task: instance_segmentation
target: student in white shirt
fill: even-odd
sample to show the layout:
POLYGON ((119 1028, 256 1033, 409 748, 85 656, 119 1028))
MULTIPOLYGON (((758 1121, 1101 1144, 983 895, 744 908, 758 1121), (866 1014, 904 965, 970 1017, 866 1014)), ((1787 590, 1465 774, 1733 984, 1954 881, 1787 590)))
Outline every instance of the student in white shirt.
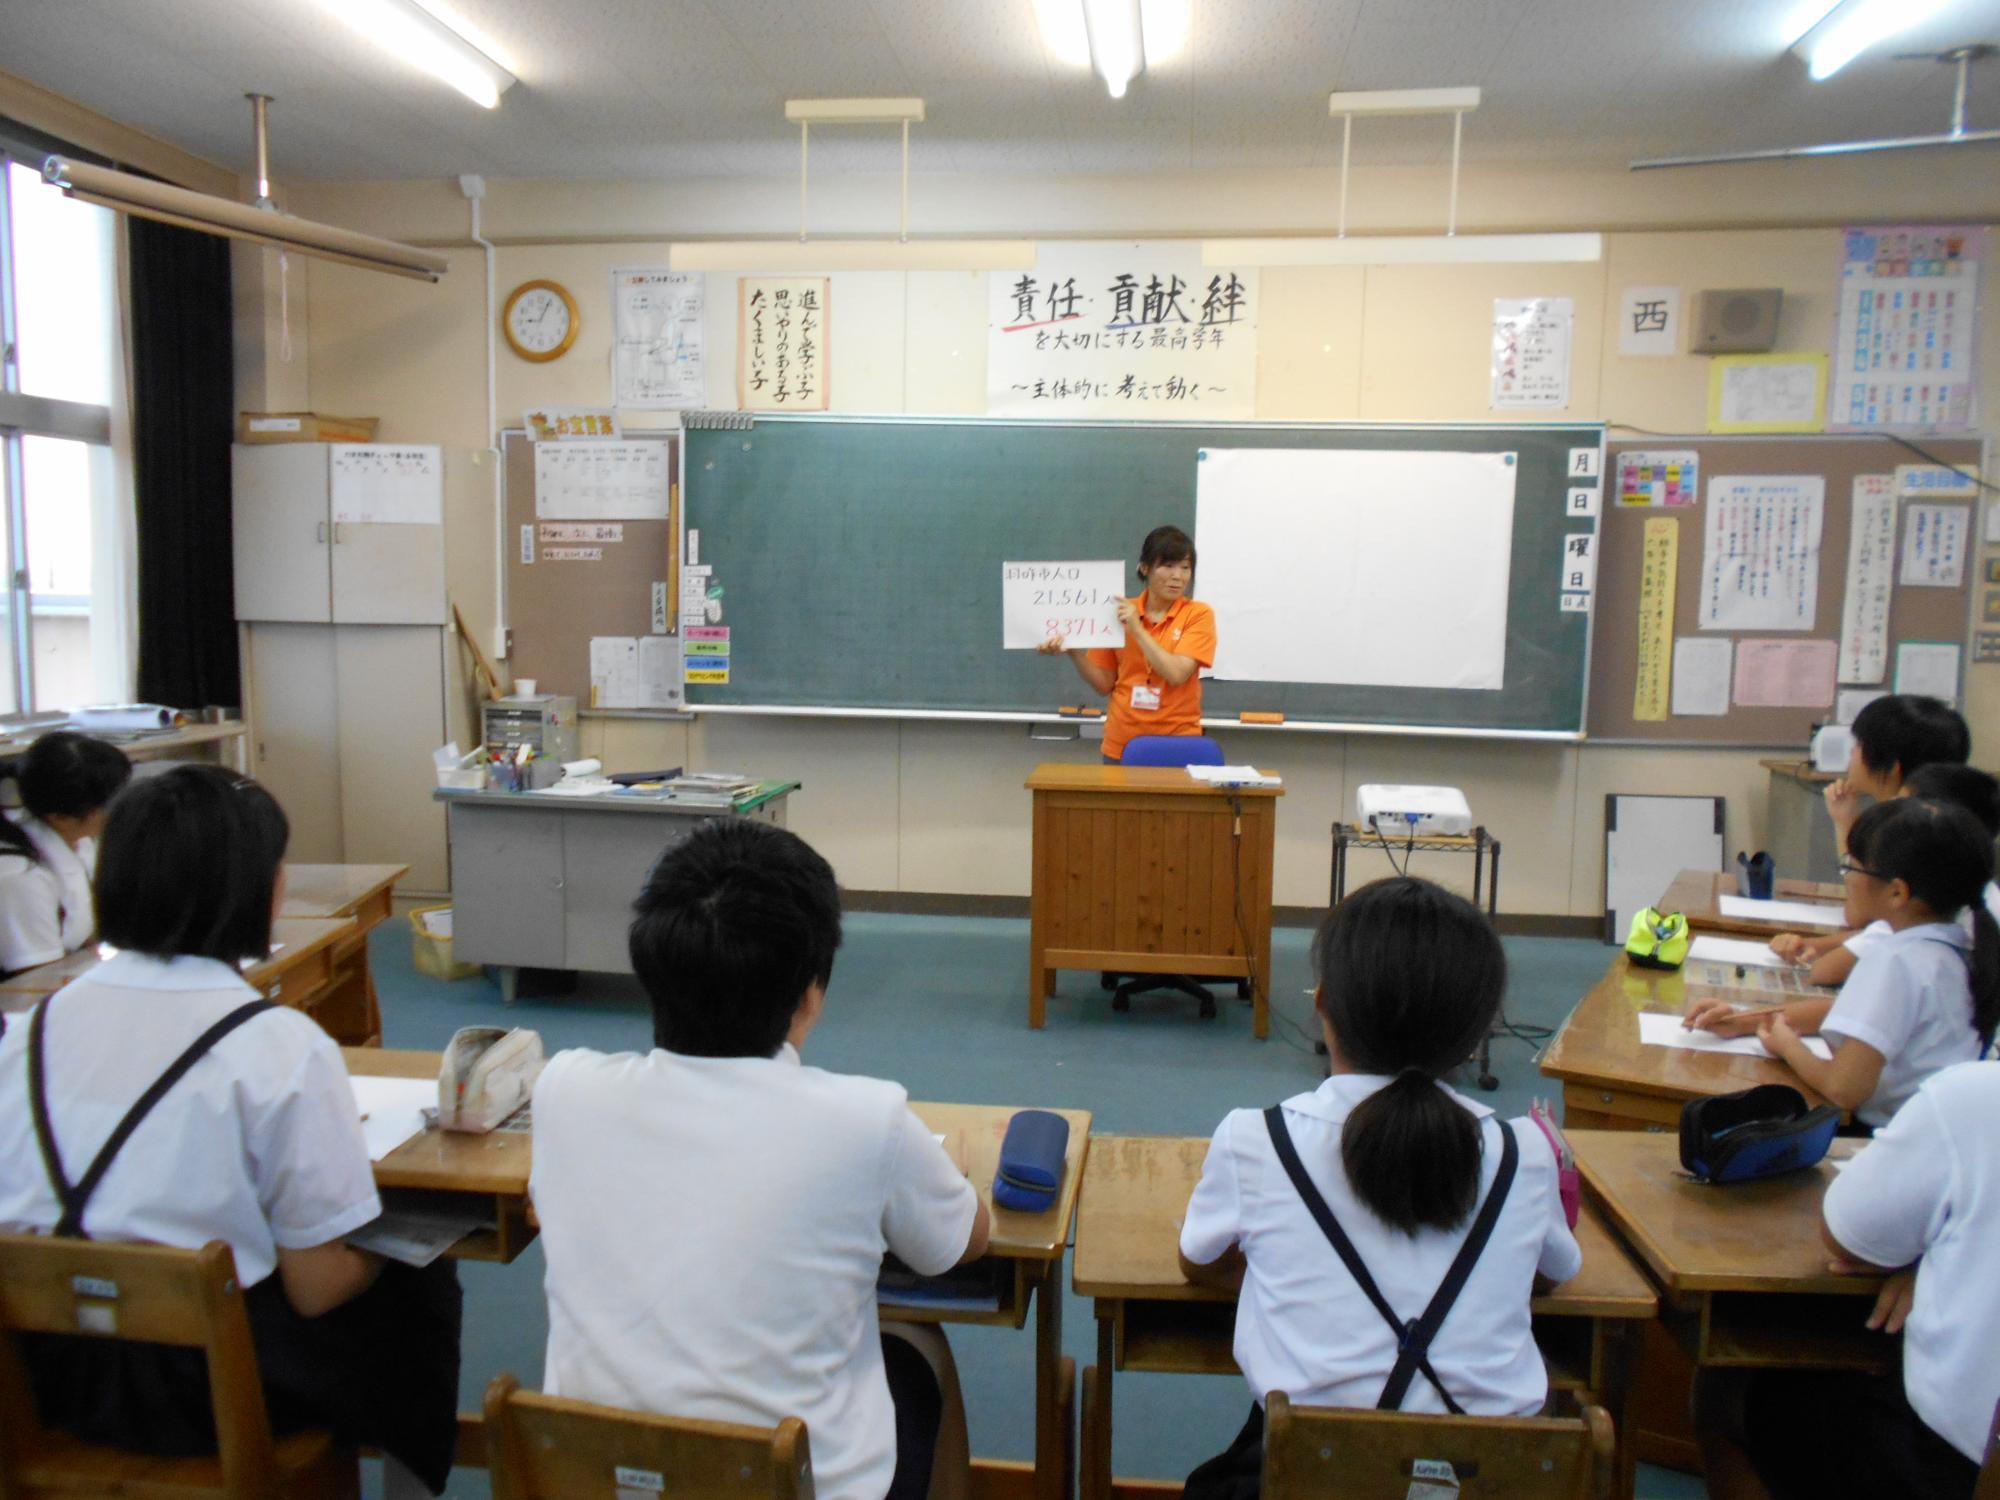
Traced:
POLYGON ((1738 1433, 1709 1436, 1704 1446, 1710 1493, 1720 1500, 1820 1500, 1843 1496, 1922 1496, 1926 1500, 1967 1500, 1973 1493, 2000 1387, 2000 1282, 1992 1275, 1994 1247, 2000 1243, 2000 1066, 1983 1062, 1958 1065, 1932 1075, 1889 1125, 1828 1185, 1823 1206, 1823 1232, 1837 1273, 1890 1276, 1866 1325, 1887 1335, 1902 1334, 1900 1374, 1759 1370, 1749 1381, 1738 1433))
POLYGON ((1843 865, 1847 919, 1856 928, 1881 919, 1892 934, 1867 950, 1818 1028, 1834 1048, 1830 1061, 1808 1051, 1783 1007, 1762 1014, 1758 1034, 1768 1051, 1788 1063, 1807 1085, 1869 1126, 1883 1126, 1928 1077, 1945 1066, 1982 1057, 2000 1020, 2000 928, 1984 905, 1983 892, 1993 873, 1993 842, 1976 818, 1964 809, 1917 798, 1880 803, 1863 813, 1848 834, 1849 861, 1843 865), (1970 907, 1972 935, 1956 920, 1970 907))
POLYGON ((794 834, 744 819, 705 822, 661 858, 638 897, 629 940, 633 965, 651 1000, 656 1046, 648 1053, 559 1052, 536 1083, 532 1190, 546 1254, 549 1327, 544 1383, 549 1393, 648 1412, 767 1425, 793 1415, 804 1420, 820 1500, 919 1500, 932 1491, 933 1452, 945 1481, 941 1425, 963 1426, 946 1351, 941 1375, 878 1324, 876 1285, 886 1252, 928 1276, 985 1253, 988 1210, 895 1084, 803 1066, 799 1053, 822 1014, 841 927, 838 889, 829 864, 794 834))
POLYGON ((98 837, 102 831, 108 805, 131 777, 131 764, 122 751, 105 741, 65 731, 42 735, 0 775, 16 783, 20 805, 0 818, 0 971, 11 973, 56 960, 87 945, 97 925, 91 889, 98 837))
POLYGON ((1191 1280, 1240 1285, 1233 1350, 1256 1403, 1232 1447, 1191 1474, 1186 1493, 1194 1499, 1254 1494, 1261 1462, 1263 1398, 1275 1389, 1301 1404, 1501 1415, 1538 1414, 1547 1395, 1546 1370, 1530 1331, 1530 1304, 1537 1276, 1560 1282, 1578 1273, 1582 1257, 1562 1207, 1553 1143, 1531 1120, 1503 1121, 1441 1080, 1475 1051, 1499 1011, 1506 980, 1505 956, 1490 923, 1471 903, 1426 881, 1399 877, 1369 884, 1333 909, 1315 937, 1316 999, 1332 1074, 1322 1085, 1267 1111, 1235 1110, 1218 1126, 1183 1223, 1178 1249, 1191 1280), (1400 1325, 1441 1315, 1418 1364, 1399 1357, 1400 1325), (1453 1300, 1454 1269, 1470 1264, 1453 1300))
MULTIPOLYGON (((381 1213, 357 1109, 337 1047, 303 1012, 268 1004, 243 980, 238 963, 267 954, 288 831, 283 811, 257 783, 215 766, 183 766, 137 783, 116 799, 105 827, 96 894, 105 939, 122 951, 6 1026, 0 1037, 0 1229, 197 1248, 217 1238, 230 1244, 249 1317, 270 1418, 278 1431, 327 1426, 343 1441, 386 1449, 393 1494, 442 1490, 456 1439, 459 1289, 449 1261, 421 1271, 390 1265, 341 1241, 381 1213)), ((33 1340, 27 1362, 44 1420, 90 1440, 165 1455, 215 1451, 207 1380, 200 1352, 60 1336, 33 1340)))

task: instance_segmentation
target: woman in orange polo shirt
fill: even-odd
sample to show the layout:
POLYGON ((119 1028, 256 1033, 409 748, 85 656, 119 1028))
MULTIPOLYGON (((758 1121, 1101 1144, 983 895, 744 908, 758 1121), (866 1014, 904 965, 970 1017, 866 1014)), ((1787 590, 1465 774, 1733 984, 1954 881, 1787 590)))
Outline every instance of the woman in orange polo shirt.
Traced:
MULTIPOLYGON (((1213 609, 1188 597, 1195 566, 1195 548, 1186 533, 1174 526, 1160 526, 1149 533, 1143 542, 1137 572, 1146 585, 1142 594, 1120 601, 1117 615, 1127 634, 1120 649, 1077 649, 1066 653, 1089 688, 1109 699, 1102 754, 1107 762, 1121 762, 1127 742, 1139 736, 1201 734, 1201 690, 1199 670, 1213 664, 1216 642, 1213 609)), ((1063 636, 1047 639, 1039 649, 1048 656, 1065 652, 1063 636)))

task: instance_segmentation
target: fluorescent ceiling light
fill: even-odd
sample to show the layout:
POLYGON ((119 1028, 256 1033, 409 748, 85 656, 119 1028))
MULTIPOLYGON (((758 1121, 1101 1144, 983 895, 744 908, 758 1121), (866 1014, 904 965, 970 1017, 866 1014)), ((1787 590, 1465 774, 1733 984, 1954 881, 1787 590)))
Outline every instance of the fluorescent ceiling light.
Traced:
POLYGON ((1777 42, 1780 50, 1789 50, 1797 44, 1839 6, 1842 0, 1800 0, 1782 18, 1777 28, 1777 42))
POLYGON ((434 0, 327 0, 327 8, 386 50, 447 83, 483 108, 497 108, 501 95, 517 81, 513 73, 495 54, 492 44, 434 0))
POLYGON ((1405 116, 1467 113, 1479 108, 1482 96, 1479 87, 1454 87, 1430 89, 1333 92, 1329 96, 1329 114, 1335 117, 1351 115, 1388 115, 1405 116))
POLYGON ((919 97, 893 98, 863 98, 788 99, 785 104, 785 118, 791 124, 867 124, 922 123, 925 119, 925 101, 919 97))
POLYGON ((1112 99, 1123 98, 1131 81, 1145 70, 1146 58, 1139 0, 1081 0, 1093 69, 1104 82, 1112 99))
MULTIPOLYGON (((1085 14, 1088 0, 1035 0, 1035 11, 1044 44, 1054 61, 1079 69, 1093 67, 1090 31, 1085 14)), ((1172 59, 1186 48, 1192 28, 1192 0, 1137 0, 1143 43, 1143 65, 1156 67, 1172 59)))
POLYGON ((1792 49, 1806 60, 1809 77, 1816 82, 1830 78, 1860 54, 1895 35, 1926 22, 1943 9, 1949 0, 1841 0, 1792 49))
POLYGON ((435 282, 450 266, 441 254, 252 206, 54 155, 43 165, 43 179, 71 197, 132 215, 346 264, 435 282))
POLYGON ((1261 267, 1415 264, 1596 262, 1602 259, 1602 235, 1581 233, 1404 236, 1292 237, 1212 239, 1202 242, 1203 265, 1210 267, 1254 266, 1261 267))
POLYGON ((669 245, 669 268, 674 270, 779 273, 864 270, 909 271, 963 270, 968 271, 1033 270, 1037 248, 1033 240, 766 240, 680 242, 669 245))

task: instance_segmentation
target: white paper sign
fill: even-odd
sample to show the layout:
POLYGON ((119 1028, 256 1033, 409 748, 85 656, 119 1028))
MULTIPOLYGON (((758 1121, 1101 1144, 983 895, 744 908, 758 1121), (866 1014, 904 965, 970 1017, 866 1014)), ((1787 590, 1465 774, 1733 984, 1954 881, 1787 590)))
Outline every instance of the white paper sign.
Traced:
POLYGON ((543 519, 606 520, 666 520, 669 514, 670 472, 667 443, 658 441, 535 444, 536 488, 536 515, 543 519))
POLYGON ((989 273, 988 412, 995 416, 1205 421, 1254 418, 1257 366, 1258 272, 1253 268, 1205 267, 1197 241, 1109 242, 1040 241, 1033 271, 989 273))
POLYGON ((1592 519, 1599 517, 1601 506, 1601 488, 1595 484, 1587 488, 1575 487, 1569 488, 1566 506, 1566 514, 1573 518, 1592 519))
POLYGON ((1869 703, 1888 694, 1885 689, 1878 687, 1841 689, 1837 694, 1834 721, 1841 725, 1851 725, 1861 710, 1869 703))
POLYGON ((1894 475, 1896 492, 1903 497, 1935 500, 1952 499, 1972 500, 1979 494, 1979 479, 1976 474, 1948 466, 1923 464, 1919 465, 1897 465, 1894 475))
POLYGON ((1619 332, 1619 353, 1624 356, 1662 356, 1678 354, 1681 334, 1680 291, 1678 287, 1627 287, 1622 293, 1619 332))
POLYGON ((1849 542, 1838 674, 1841 683, 1880 683, 1886 673, 1891 597, 1893 591, 1897 500, 1895 484, 1889 475, 1857 475, 1853 482, 1849 542))
MULTIPOLYGON (((1714 1032, 1688 1029, 1679 1014, 1659 1012, 1640 1012, 1637 1017, 1641 1043, 1700 1051, 1767 1058, 1772 1056, 1756 1036, 1726 1037, 1714 1032)), ((1823 1060, 1831 1058, 1830 1045, 1821 1037, 1815 1035, 1802 1038, 1807 1050, 1823 1060)))
POLYGON ((1561 587, 1564 591, 1589 592, 1594 591, 1596 558, 1594 533, 1567 533, 1563 546, 1561 587))
POLYGON ((677 637, 648 635, 641 637, 593 637, 590 642, 590 678, 592 708, 678 708, 684 706, 684 692, 681 680, 681 643, 677 637))
POLYGON ((830 277, 746 277, 739 279, 738 390, 740 409, 826 411, 829 405, 830 336, 830 277))
POLYGON ((1810 357, 1794 362, 1751 362, 1723 364, 1720 369, 1721 387, 1717 408, 1719 430, 1768 428, 1797 430, 1817 427, 1824 370, 1819 357, 1810 357))
POLYGON ((1036 649, 1052 637, 1063 637, 1065 649, 1120 648, 1126 636, 1115 615, 1118 602, 1127 596, 1125 563, 1112 561, 1002 562, 1003 649, 1036 649))
POLYGON ((1899 694, 1920 694, 1938 698, 1948 703, 1955 703, 1958 696, 1960 646, 1951 643, 1905 642, 1898 646, 1895 676, 1895 691, 1899 694))
POLYGON ((1846 231, 1827 416, 1829 429, 1897 427, 1958 430, 1973 425, 1977 415, 1975 364, 1979 267, 1987 236, 1978 228, 1907 226, 1846 231))
POLYGON ((1709 479, 1699 623, 1704 630, 1810 630, 1814 625, 1824 505, 1824 477, 1815 475, 1723 476, 1709 479))
POLYGON ((1203 596, 1217 611, 1217 680, 1348 683, 1396 687, 1498 689, 1503 685, 1517 467, 1514 454, 1316 449, 1204 449, 1196 466, 1196 536, 1203 596))
POLYGON ((442 524, 443 459, 441 447, 428 445, 360 444, 329 444, 331 513, 334 523, 412 524, 442 524))
POLYGON ((1904 506, 1903 548, 1900 581, 1904 586, 1957 588, 1963 583, 1965 559, 1970 537, 1970 508, 1964 505, 1909 503, 1904 506))
POLYGON ((1722 716, 1728 713, 1735 643, 1728 638, 1700 637, 1677 637, 1674 644, 1671 713, 1676 716, 1722 716))
POLYGON ((693 409, 705 405, 705 278, 700 272, 677 272, 661 268, 617 268, 611 272, 613 335, 613 387, 616 406, 641 409, 693 409))
POLYGON ((1542 409, 1566 407, 1569 403, 1570 370, 1574 304, 1572 298, 1494 299, 1490 370, 1490 406, 1495 409, 1542 409))

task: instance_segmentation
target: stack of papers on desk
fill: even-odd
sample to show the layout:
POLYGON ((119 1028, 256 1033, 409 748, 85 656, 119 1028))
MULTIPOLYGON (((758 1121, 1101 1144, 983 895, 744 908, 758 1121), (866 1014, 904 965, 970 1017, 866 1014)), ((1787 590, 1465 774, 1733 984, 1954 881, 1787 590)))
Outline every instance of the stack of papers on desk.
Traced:
POLYGON ((1760 900, 1732 895, 1722 895, 1717 899, 1721 916, 1739 919, 1749 919, 1796 926, 1838 929, 1845 923, 1842 907, 1829 904, 1782 900, 1760 900))
MULTIPOLYGON (((1756 1036, 1729 1038, 1706 1031, 1688 1030, 1679 1014, 1656 1012, 1641 1012, 1638 1017, 1641 1044, 1768 1058, 1772 1056, 1756 1036)), ((1819 1035, 1802 1038, 1809 1051, 1823 1059, 1830 1060, 1832 1055, 1829 1045, 1819 1035)))
POLYGON ((412 1079, 350 1074, 350 1082, 372 1161, 379 1161, 426 1128, 425 1110, 438 1107, 438 1083, 433 1079, 412 1079))
POLYGON ((1707 934, 1700 934, 1693 937, 1688 954, 1689 961, 1702 960, 1749 967, 1772 968, 1791 967, 1790 961, 1779 957, 1766 942, 1756 939, 1728 938, 1707 934))
POLYGON ((1254 766, 1189 765, 1185 768, 1190 776, 1211 785, 1225 787, 1277 787, 1282 785, 1282 777, 1259 772, 1254 766))

